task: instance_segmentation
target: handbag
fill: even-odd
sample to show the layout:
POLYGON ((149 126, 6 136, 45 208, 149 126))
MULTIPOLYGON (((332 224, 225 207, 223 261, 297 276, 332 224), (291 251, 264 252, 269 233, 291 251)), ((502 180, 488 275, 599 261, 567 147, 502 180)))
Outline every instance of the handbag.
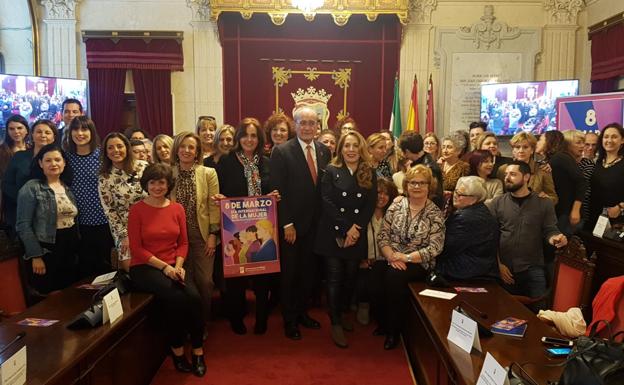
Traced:
POLYGON ((622 331, 615 334, 612 333, 610 324, 607 321, 601 320, 592 325, 589 336, 581 336, 577 338, 576 343, 572 351, 566 360, 563 372, 557 385, 619 385, 624 384, 624 344, 616 342, 615 339, 622 331), (606 323, 609 336, 608 340, 596 336, 596 326, 602 322, 606 323))

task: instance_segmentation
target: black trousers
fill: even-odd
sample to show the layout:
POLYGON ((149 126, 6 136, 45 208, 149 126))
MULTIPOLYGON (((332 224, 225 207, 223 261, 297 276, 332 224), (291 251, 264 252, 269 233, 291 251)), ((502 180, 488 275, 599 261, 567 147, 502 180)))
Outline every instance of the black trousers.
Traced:
POLYGON ((229 278, 225 279, 225 285, 224 300, 226 307, 226 311, 228 319, 233 322, 237 322, 242 321, 246 313, 247 308, 246 295, 246 290, 250 281, 256 297, 256 322, 266 322, 269 311, 269 291, 271 286, 271 282, 276 279, 276 274, 265 274, 246 277, 229 278))
POLYGON ((78 263, 78 278, 81 279, 95 276, 110 272, 113 268, 111 264, 111 249, 115 246, 108 223, 101 225, 80 225, 80 238, 78 254, 79 254, 78 263))
POLYGON ((325 256, 327 287, 327 293, 329 312, 332 325, 340 324, 342 313, 348 311, 353 294, 355 289, 359 263, 358 259, 350 257, 330 256, 325 256))
POLYGON ((184 285, 170 279, 159 270, 151 266, 144 264, 130 267, 130 274, 134 287, 138 291, 148 292, 154 295, 160 308, 160 312, 164 320, 165 328, 168 332, 171 347, 178 348, 183 346, 187 334, 190 334, 192 347, 199 348, 203 346, 203 338, 204 322, 201 298, 193 281, 187 273, 184 285))
POLYGON ((45 264, 46 273, 42 275, 34 274, 32 268, 32 260, 25 261, 30 284, 37 291, 42 294, 47 294, 53 291, 64 289, 77 281, 77 252, 79 239, 78 235, 77 226, 69 228, 57 230, 54 244, 40 242, 42 247, 50 251, 41 257, 45 264))
POLYGON ((386 272, 389 267, 386 261, 375 261, 369 268, 363 269, 359 269, 356 286, 358 302, 368 302, 371 306, 370 311, 373 318, 380 327, 384 328, 386 321, 386 299, 385 276, 386 272))
POLYGON ((409 294, 408 283, 411 281, 424 280, 427 274, 426 270, 419 264, 407 263, 407 270, 398 270, 388 265, 385 276, 386 300, 386 323, 384 327, 388 333, 397 334, 401 331, 405 323, 406 314, 408 303, 409 294))
POLYGON ((315 232, 310 229, 306 234, 298 230, 295 244, 286 243, 283 239, 283 232, 280 240, 281 264, 281 300, 283 317, 285 323, 296 323, 298 317, 302 316, 306 311, 307 305, 312 295, 313 290, 318 279, 318 263, 313 250, 314 246, 315 232))

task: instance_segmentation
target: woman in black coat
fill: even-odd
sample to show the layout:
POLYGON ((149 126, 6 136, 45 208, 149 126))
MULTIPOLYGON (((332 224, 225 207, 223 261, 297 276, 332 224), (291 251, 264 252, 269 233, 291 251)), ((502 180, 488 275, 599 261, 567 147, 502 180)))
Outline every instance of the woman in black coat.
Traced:
MULTIPOLYGON (((269 159, 263 155, 264 141, 264 133, 258 120, 254 118, 244 118, 236 129, 233 150, 222 157, 216 166, 220 193, 216 199, 228 197, 241 197, 265 195, 274 195, 279 199, 277 192, 269 192, 269 159)), ((225 280, 225 287, 224 300, 226 304, 227 314, 233 331, 237 334, 245 334, 247 330, 243 320, 246 310, 246 303, 245 292, 248 281, 248 277, 230 278, 225 280)), ((256 321, 254 329, 254 334, 263 334, 267 331, 268 308, 268 297, 270 284, 275 275, 264 275, 251 276, 252 283, 256 297, 256 321)))
POLYGON ((327 278, 328 303, 332 326, 331 335, 336 345, 343 348, 348 346, 343 330, 352 330, 353 326, 342 317, 342 312, 348 309, 354 291, 359 261, 367 257, 367 235, 366 228, 374 212, 377 195, 376 176, 369 162, 370 156, 366 147, 366 140, 356 131, 351 131, 340 138, 336 151, 336 156, 327 167, 321 181, 322 207, 322 214, 317 233, 314 252, 325 257, 327 278))
POLYGON ((457 210, 447 218, 444 248, 442 252, 436 259, 436 270, 446 278, 452 280, 497 279, 500 275, 497 261, 498 235, 498 226, 497 222, 483 202, 487 195, 483 179, 476 176, 468 176, 459 179, 453 196, 453 204, 457 210))

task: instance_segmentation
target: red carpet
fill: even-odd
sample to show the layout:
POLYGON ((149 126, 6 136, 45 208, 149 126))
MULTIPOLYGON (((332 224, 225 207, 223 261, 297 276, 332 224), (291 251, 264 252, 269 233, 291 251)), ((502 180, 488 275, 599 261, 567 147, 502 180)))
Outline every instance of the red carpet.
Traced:
POLYGON ((392 351, 384 351, 383 346, 383 337, 372 336, 373 326, 363 327, 356 323, 354 332, 346 332, 350 347, 342 350, 334 345, 329 334, 329 322, 327 314, 320 309, 316 309, 310 314, 322 323, 322 328, 318 330, 301 329, 303 337, 300 341, 291 341, 283 335, 282 318, 275 310, 269 320, 269 330, 264 336, 253 335, 253 316, 245 318, 249 334, 242 336, 235 335, 230 329, 227 320, 220 319, 213 322, 205 347, 207 370, 205 377, 199 378, 192 375, 176 372, 169 357, 167 358, 153 380, 152 385, 193 384, 238 385, 415 385, 402 344, 392 351))

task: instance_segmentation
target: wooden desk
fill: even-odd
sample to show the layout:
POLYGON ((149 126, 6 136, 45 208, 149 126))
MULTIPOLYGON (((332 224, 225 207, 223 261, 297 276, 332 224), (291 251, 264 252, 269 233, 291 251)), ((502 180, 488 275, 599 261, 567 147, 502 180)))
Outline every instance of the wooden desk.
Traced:
POLYGON ((607 239, 598 238, 587 232, 582 232, 581 237, 585 243, 588 256, 595 252, 597 257, 591 293, 592 300, 599 290, 601 285, 608 279, 614 277, 624 275, 624 243, 617 242, 607 239))
MULTIPOLYGON (((562 359, 552 359, 546 356, 541 341, 542 336, 561 337, 526 308, 495 283, 478 285, 487 289, 489 293, 459 293, 452 301, 417 295, 427 287, 423 282, 410 283, 411 295, 411 302, 408 314, 408 326, 406 332, 406 345, 419 385, 433 384, 440 385, 457 383, 458 384, 472 385, 476 383, 484 361, 486 352, 490 352, 502 366, 508 366, 514 361, 520 364, 540 384, 546 384, 547 380, 559 380, 562 367, 545 367, 544 364, 559 363, 562 359), (482 322, 490 324, 510 316, 528 320, 529 325, 523 339, 497 335, 480 338, 483 354, 473 353, 469 355, 447 339, 452 311, 463 300, 487 314, 488 318, 482 322)), ((453 289, 441 289, 450 293, 453 289)))
POLYGON ((152 295, 140 293, 129 293, 121 297, 124 311, 123 318, 112 325, 108 324, 97 328, 73 331, 65 327, 71 320, 90 305, 94 291, 74 288, 69 288, 47 298, 24 312, 0 323, 0 347, 12 340, 18 332, 26 331, 26 337, 12 349, 2 356, 4 358, 21 348, 25 342, 27 346, 27 377, 29 385, 56 384, 60 385, 81 384, 148 385, 164 359, 166 351, 165 342, 154 317, 150 315, 153 311, 152 295), (17 322, 28 317, 58 319, 58 323, 49 327, 33 327, 17 325, 17 322))

